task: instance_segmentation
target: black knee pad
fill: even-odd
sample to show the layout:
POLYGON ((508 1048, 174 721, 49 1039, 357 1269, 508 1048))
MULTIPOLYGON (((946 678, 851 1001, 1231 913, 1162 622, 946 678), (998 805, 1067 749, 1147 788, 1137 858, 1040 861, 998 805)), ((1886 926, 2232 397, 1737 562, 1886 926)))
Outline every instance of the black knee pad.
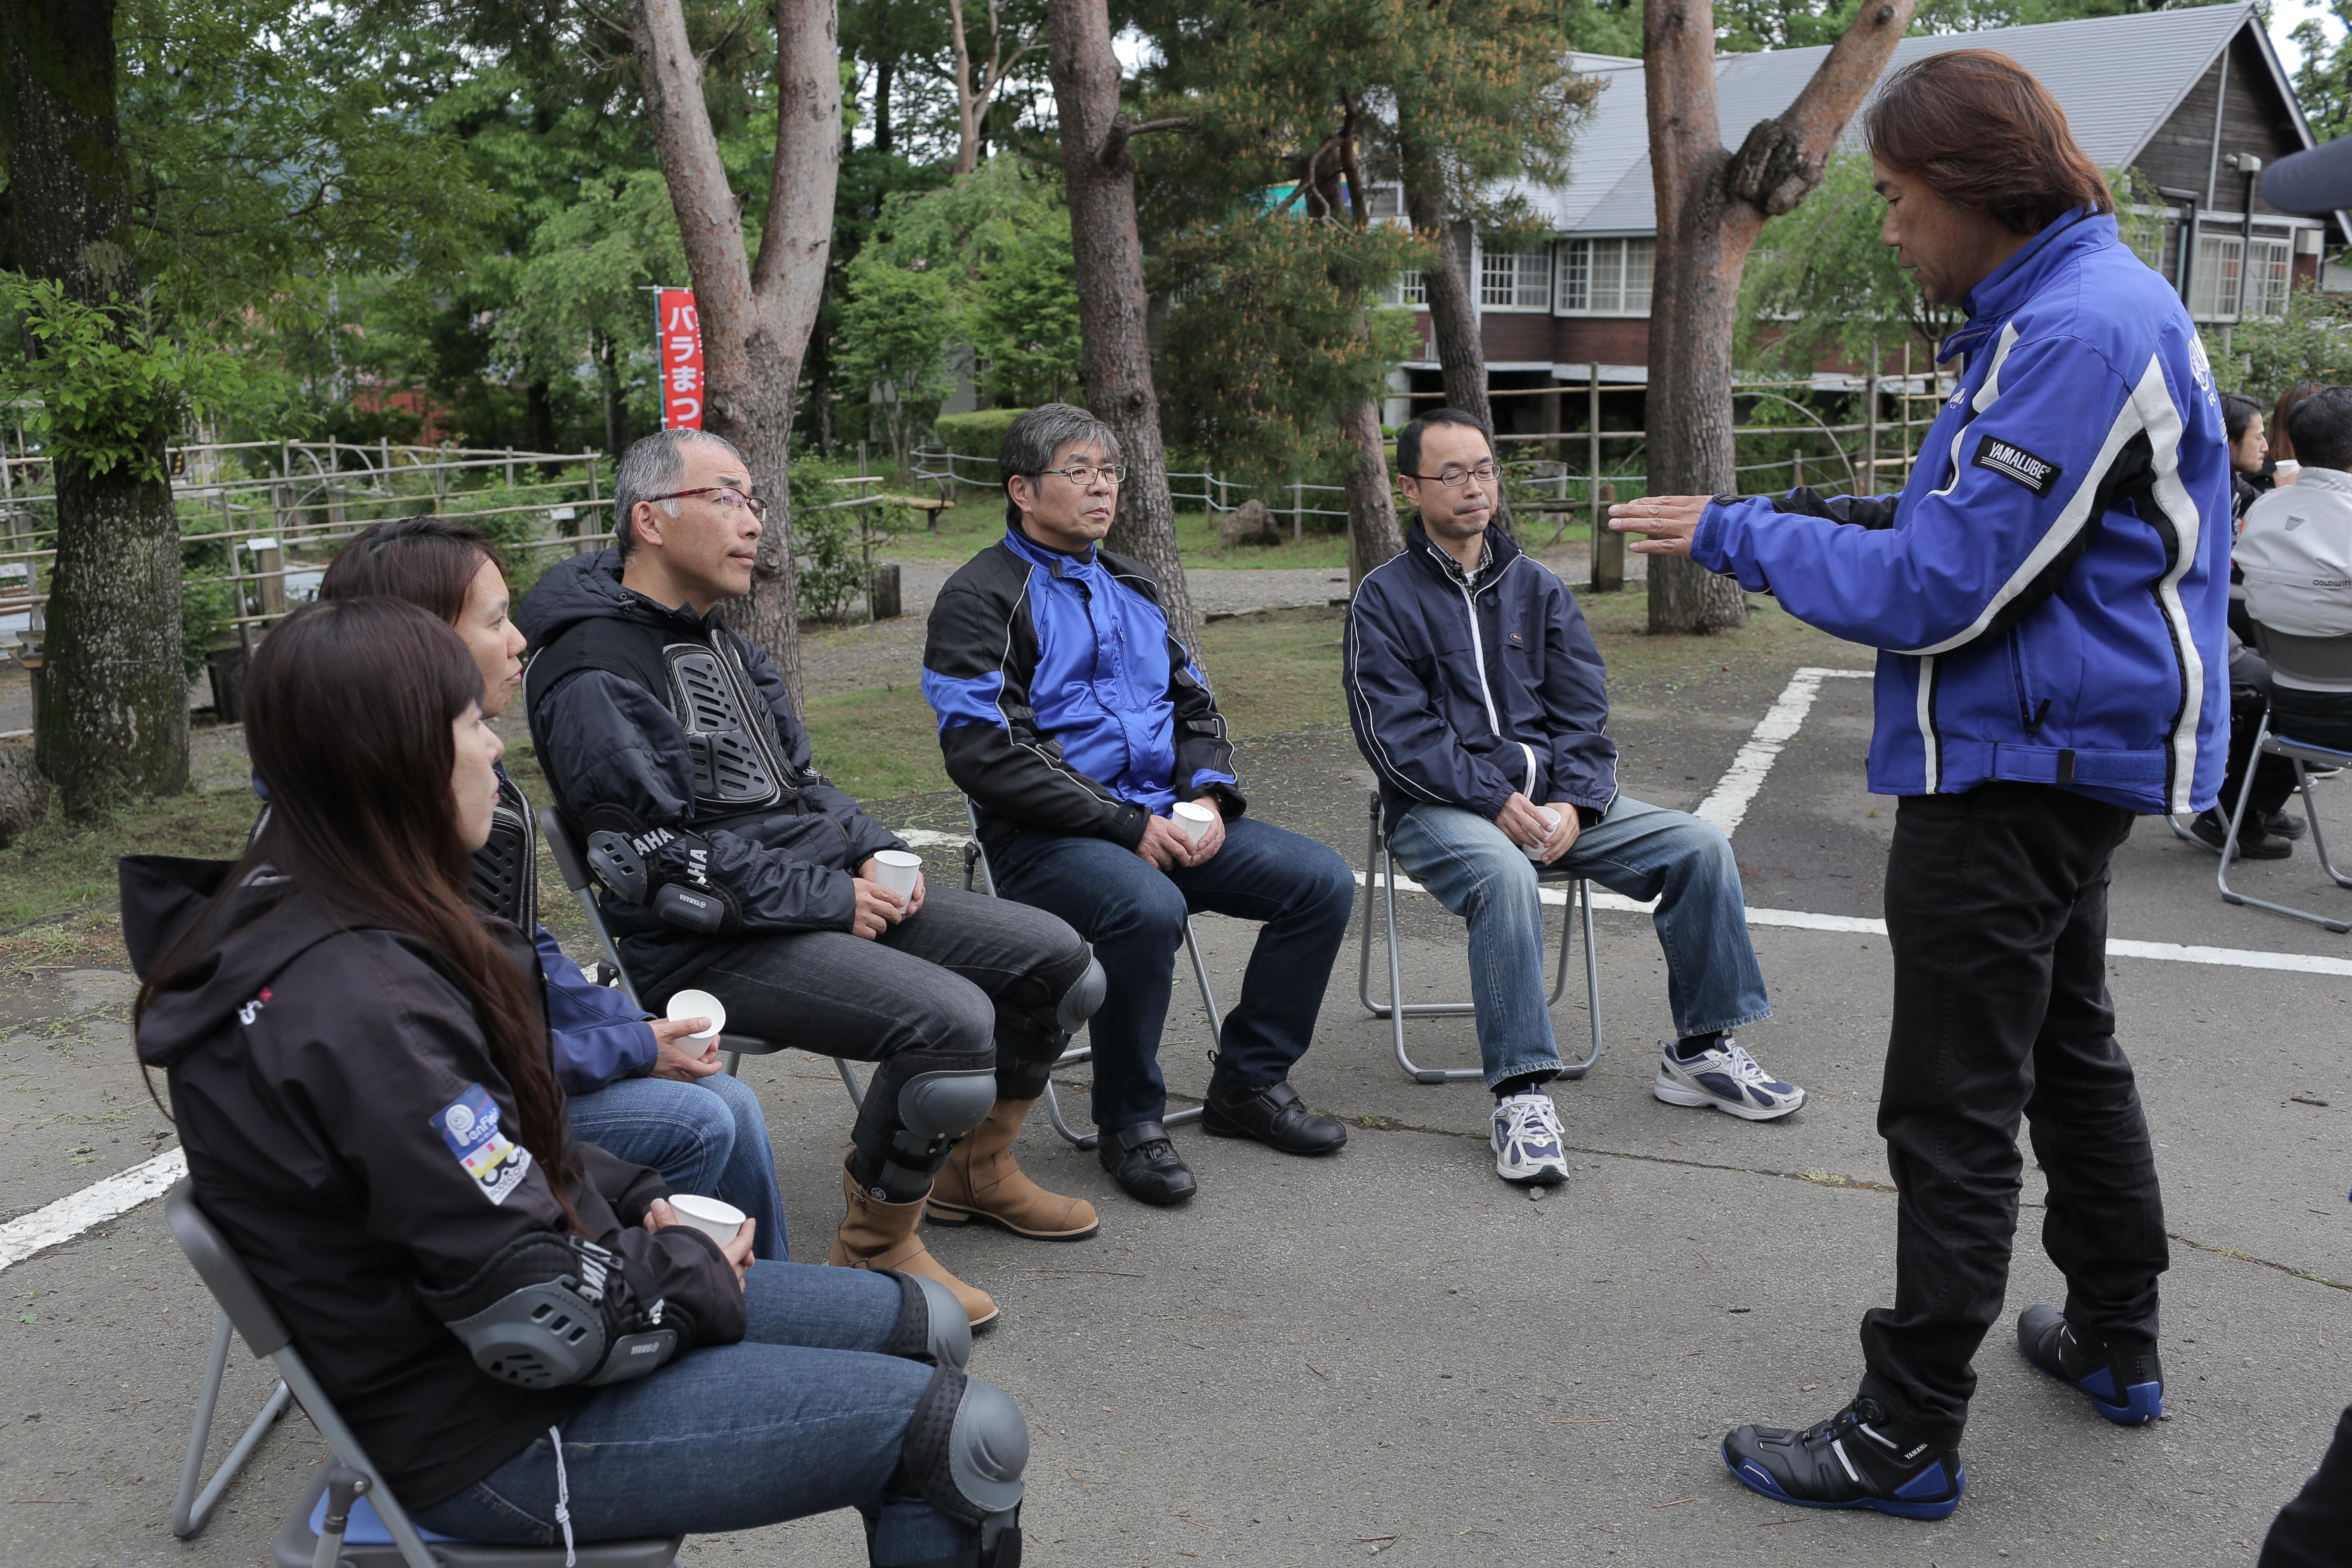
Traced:
POLYGON ((1010 1395, 991 1384, 970 1381, 959 1368, 939 1367, 918 1405, 903 1444, 897 1481, 901 1493, 919 1495, 949 1518, 987 1534, 992 1523, 999 1533, 1016 1514, 1024 1495, 1023 1476, 1030 1450, 1025 1419, 1010 1395))
POLYGON ((936 1280, 896 1270, 886 1270, 900 1285, 902 1298, 899 1319, 883 1352, 961 1371, 968 1363, 971 1341, 968 1314, 951 1292, 936 1280))

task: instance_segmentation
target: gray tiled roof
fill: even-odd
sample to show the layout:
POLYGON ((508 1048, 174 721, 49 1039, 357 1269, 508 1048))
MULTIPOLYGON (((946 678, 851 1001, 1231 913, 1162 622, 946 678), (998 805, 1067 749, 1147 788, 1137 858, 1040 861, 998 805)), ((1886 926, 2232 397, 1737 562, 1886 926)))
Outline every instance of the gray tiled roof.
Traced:
MULTIPOLYGON (((2252 5, 2200 5, 1962 34, 1906 37, 1896 47, 1892 67, 1956 47, 1985 47, 2005 53, 2037 77, 2057 99, 2084 150, 2105 169, 2123 166, 2135 158, 2234 34, 2255 15, 2252 5)), ((1570 184, 1547 193, 1563 232, 1648 233, 1656 227, 1642 68, 1636 64, 1591 72, 1603 86, 1591 116, 1579 133, 1570 184)), ((1738 147, 1754 123, 1780 113, 1795 98, 1829 51, 1823 47, 1718 56, 1719 126, 1727 147, 1738 147)), ((1858 142, 1858 115, 1846 132, 1849 145, 1858 142)))

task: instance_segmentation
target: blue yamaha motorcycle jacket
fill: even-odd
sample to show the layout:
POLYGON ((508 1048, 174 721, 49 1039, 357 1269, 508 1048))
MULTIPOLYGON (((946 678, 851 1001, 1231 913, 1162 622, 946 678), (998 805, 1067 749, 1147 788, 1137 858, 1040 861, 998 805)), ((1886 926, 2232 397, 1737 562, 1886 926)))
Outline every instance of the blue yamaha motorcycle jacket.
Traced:
POLYGON ((2230 702, 2225 634, 2231 541, 2231 477, 2220 404, 2192 321, 2173 289, 2120 241, 2114 218, 2080 208, 2053 224, 1970 292, 1965 326, 1944 342, 1938 358, 1967 357, 1900 496, 1718 499, 1704 511, 1691 556, 1825 631, 1879 648, 1869 787, 1894 795, 1965 792, 1993 779, 2055 784, 2145 814, 2201 810, 2214 803, 2223 770, 2230 702))

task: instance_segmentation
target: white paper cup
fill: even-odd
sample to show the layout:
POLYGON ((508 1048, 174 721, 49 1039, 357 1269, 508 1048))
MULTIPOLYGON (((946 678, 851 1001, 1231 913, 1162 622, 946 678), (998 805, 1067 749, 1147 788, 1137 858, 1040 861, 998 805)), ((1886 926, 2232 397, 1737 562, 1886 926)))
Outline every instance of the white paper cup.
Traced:
POLYGON ((1207 830, 1216 815, 1208 808, 1193 802, 1180 802, 1171 807, 1171 818, 1189 838, 1197 842, 1207 830))
POLYGON ((911 852, 897 850, 881 850, 874 856, 877 866, 875 881, 903 899, 910 898, 920 877, 923 861, 920 857, 911 852))
POLYGON ((667 1005, 667 1016, 671 1022, 706 1016, 710 1021, 709 1027, 688 1037, 698 1040, 708 1040, 717 1036, 724 1028, 727 1013, 722 1003, 715 996, 704 991, 688 989, 675 993, 667 1005))
MULTIPOLYGON (((1558 829, 1559 822, 1559 814, 1549 809, 1538 807, 1536 814, 1544 823, 1548 836, 1558 829)), ((1546 849, 1545 844, 1530 847, 1523 847, 1524 852, 1530 860, 1541 864, 1546 849)))
POLYGON ((668 1201, 681 1223, 700 1231, 723 1246, 732 1243, 748 1216, 734 1206, 714 1198, 695 1194, 673 1194, 668 1201))

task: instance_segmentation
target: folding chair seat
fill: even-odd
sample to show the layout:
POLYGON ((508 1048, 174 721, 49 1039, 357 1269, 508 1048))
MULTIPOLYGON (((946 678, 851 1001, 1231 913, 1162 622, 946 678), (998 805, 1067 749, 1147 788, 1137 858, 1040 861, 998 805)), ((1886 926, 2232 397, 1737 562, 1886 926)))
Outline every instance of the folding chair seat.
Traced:
MULTIPOLYGON (((1371 1016, 1391 1021, 1394 1053, 1400 1067, 1417 1082, 1433 1083, 1483 1077, 1482 1067, 1440 1068, 1419 1066, 1408 1055, 1405 1037, 1406 1016, 1466 1016, 1475 1014, 1475 1002, 1402 1003, 1396 910, 1396 871, 1382 824, 1380 795, 1371 794, 1359 996, 1371 1016), (1382 915, 1389 986, 1387 1003, 1375 1001, 1370 993, 1375 900, 1382 915)), ((1589 1072, 1601 1054, 1602 1041, 1590 881, 1563 871, 1537 867, 1538 883, 1570 883, 1554 983, 1547 996, 1547 1006, 1556 1005, 1565 990, 1572 936, 1580 912, 1591 1049, 1582 1061, 1562 1068, 1562 1077, 1579 1079, 1589 1072)))
MULTIPOLYGON (((1185 928, 1184 943, 1202 997, 1213 1051, 1222 1038, 1221 1018, 1207 968, 1189 917, 1185 928)), ((986 880, 988 896, 998 896, 993 876, 980 841, 976 811, 968 796, 964 800, 970 834, 962 847, 963 886, 972 891, 976 872, 986 880)), ((1058 1102, 1057 1091, 1049 1078, 1044 1092, 1048 1116, 1056 1132, 1080 1150, 1096 1148, 1099 1134, 1080 1131, 1069 1124, 1058 1102)), ((846 1060, 835 1058, 835 1067, 855 1102, 862 1106, 863 1090, 846 1060)), ((1056 1069, 1090 1062, 1090 1046, 1072 1046, 1053 1064, 1056 1069)), ((1195 1106, 1162 1117, 1162 1125, 1174 1126, 1199 1120, 1203 1108, 1195 1106)))
MULTIPOLYGON (((561 876, 582 910, 606 961, 617 978, 620 988, 634 1005, 644 1006, 625 968, 593 892, 584 861, 563 820, 552 806, 543 806, 538 811, 542 837, 557 863, 561 876)), ((722 1069, 733 1075, 742 1056, 774 1054, 782 1045, 729 1028, 722 1033, 727 1047, 719 1054, 722 1069)))
MULTIPOLYGON (((2352 768, 2352 753, 2320 746, 2275 733, 2271 727, 2271 710, 2267 703, 2231 813, 2217 877, 2218 890, 2228 904, 2259 908, 2308 921, 2337 933, 2352 932, 2352 921, 2267 900, 2231 889, 2229 871, 2237 856, 2239 832, 2246 815, 2259 757, 2272 754, 2288 759, 2293 763, 2315 855, 2321 870, 2339 887, 2352 888, 2352 878, 2336 869, 2328 854, 2305 763, 2352 768)), ((2282 633, 2255 621, 2256 645, 2274 676, 2340 690, 2347 705, 2352 705, 2352 637, 2315 637, 2282 633)), ((2177 818, 2167 817, 2176 836, 2197 842, 2177 818)))
POLYGON ((246 1267, 196 1202, 191 1181, 184 1177, 165 1196, 166 1218, 184 1254, 253 1354, 271 1360, 288 1389, 328 1445, 332 1457, 315 1474, 273 1542, 274 1568, 562 1568, 569 1559, 580 1568, 672 1568, 683 1537, 578 1543, 574 1549, 462 1542, 424 1533, 415 1524, 332 1405, 246 1267))

